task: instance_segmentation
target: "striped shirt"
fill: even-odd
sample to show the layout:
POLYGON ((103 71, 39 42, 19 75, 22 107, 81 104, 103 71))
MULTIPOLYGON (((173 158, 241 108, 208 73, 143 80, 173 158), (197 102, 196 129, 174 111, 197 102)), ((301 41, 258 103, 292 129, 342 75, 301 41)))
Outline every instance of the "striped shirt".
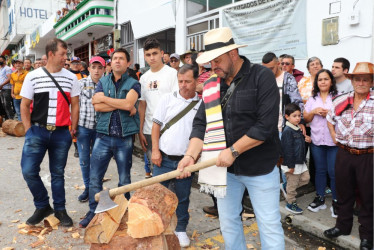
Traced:
POLYGON ((74 74, 63 68, 61 71, 51 74, 59 84, 65 93, 69 100, 69 105, 66 101, 62 93, 58 89, 50 77, 44 72, 42 68, 39 68, 26 75, 21 91, 20 95, 25 98, 33 100, 33 110, 31 114, 31 123, 39 123, 44 125, 67 126, 71 125, 70 115, 70 109, 71 97, 79 96, 80 91, 79 86, 79 82, 74 74))
POLYGON ((84 127, 88 129, 95 129, 96 123, 96 113, 93 105, 92 104, 92 96, 94 95, 96 86, 97 84, 92 81, 91 76, 86 77, 88 78, 83 78, 79 80, 80 88, 80 109, 79 120, 78 125, 84 127))
POLYGON ((354 92, 352 92, 339 96, 333 100, 333 108, 329 112, 327 116, 327 121, 334 125, 335 125, 336 141, 349 147, 361 149, 370 148, 374 146, 374 131, 373 127, 374 123, 374 92, 372 89, 366 99, 361 102, 357 110, 353 109, 352 101, 354 96, 354 92), (336 108, 342 106, 340 105, 346 103, 343 108, 342 111, 336 112, 336 108))

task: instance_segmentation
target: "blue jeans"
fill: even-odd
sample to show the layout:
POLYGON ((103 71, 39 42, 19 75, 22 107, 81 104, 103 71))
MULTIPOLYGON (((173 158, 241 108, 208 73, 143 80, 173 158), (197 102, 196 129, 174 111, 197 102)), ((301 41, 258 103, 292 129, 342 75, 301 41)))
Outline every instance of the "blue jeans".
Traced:
POLYGON ((82 175, 84 184, 86 189, 90 188, 89 187, 90 167, 90 155, 91 147, 94 144, 96 136, 96 130, 94 129, 90 129, 80 126, 78 126, 77 147, 78 145, 79 158, 82 175))
POLYGON ((225 198, 217 198, 220 227, 224 238, 226 250, 247 250, 241 217, 242 206, 241 202, 245 188, 247 188, 256 217, 260 235, 262 249, 266 250, 270 249, 274 249, 278 250, 285 249, 284 235, 281 223, 281 217, 279 207, 279 200, 280 196, 279 189, 279 171, 276 166, 271 173, 259 176, 250 177, 248 176, 237 176, 231 173, 227 173, 227 189, 225 198))
POLYGON ((21 118, 20 108, 21 100, 23 99, 13 99, 13 102, 15 110, 17 115, 18 121, 22 121, 21 118))
POLYGON ((68 152, 72 142, 72 138, 68 129, 62 129, 51 132, 38 126, 32 125, 25 135, 25 141, 23 149, 21 162, 22 174, 34 198, 34 204, 36 208, 43 208, 49 205, 49 198, 48 193, 39 175, 40 169, 40 165, 44 157, 47 150, 48 150, 49 162, 49 168, 51 175, 51 185, 54 210, 61 210, 65 209, 65 205, 64 172, 68 156, 68 152))
MULTIPOLYGON (((94 212, 98 204, 95 200, 95 194, 103 190, 102 184, 103 184, 102 180, 107 170, 110 161, 113 156, 116 162, 119 177, 119 181, 118 186, 123 186, 131 183, 131 179, 130 172, 132 165, 132 158, 133 144, 132 135, 123 138, 113 137, 98 133, 95 142, 92 152, 91 161, 90 177, 89 188, 89 203, 90 211, 94 212)), ((128 200, 130 198, 130 194, 126 192, 125 196, 128 200)))
POLYGON ((333 199, 337 199, 335 184, 335 167, 336 155, 338 150, 338 146, 327 146, 323 145, 319 146, 311 144, 311 149, 314 160, 316 173, 315 174, 315 183, 317 195, 324 197, 325 195, 325 191, 327 183, 327 173, 330 179, 330 186, 332 193, 333 199))
MULTIPOLYGON (((178 222, 175 231, 178 232, 185 232, 188 224, 189 218, 188 206, 189 208, 189 199, 192 181, 193 175, 189 177, 184 179, 172 179, 175 183, 175 192, 178 199, 178 205, 176 211, 178 222)), ((178 165, 179 161, 175 161, 163 156, 162 160, 161 167, 154 165, 153 168, 153 176, 161 175, 162 174, 176 170, 178 165)), ((171 180, 160 183, 167 188, 171 180)))
POLYGON ((151 173, 151 162, 149 161, 146 153, 144 153, 144 161, 145 163, 144 168, 146 173, 151 173))

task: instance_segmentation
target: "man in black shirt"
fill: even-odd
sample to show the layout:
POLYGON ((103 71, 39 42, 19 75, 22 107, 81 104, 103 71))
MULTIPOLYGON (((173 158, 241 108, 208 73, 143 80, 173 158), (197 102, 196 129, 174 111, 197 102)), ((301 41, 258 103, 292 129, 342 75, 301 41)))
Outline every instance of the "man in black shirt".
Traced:
MULTIPOLYGON (((277 129, 280 96, 274 75, 270 70, 260 65, 250 63, 248 59, 238 54, 238 49, 243 46, 234 44, 230 28, 220 28, 209 31, 204 38, 206 51, 197 59, 197 63, 205 63, 210 62, 219 82, 219 93, 222 110, 223 123, 226 146, 219 154, 216 163, 218 173, 221 167, 227 168, 225 196, 221 197, 217 196, 219 218, 226 249, 246 249, 246 244, 240 214, 242 210, 241 200, 245 189, 248 190, 256 216, 261 238, 261 245, 263 249, 284 249, 284 238, 279 207, 279 171, 275 166, 279 156, 279 137, 277 129)), ((209 84, 209 80, 205 83, 203 94, 203 101, 195 117, 190 138, 190 143, 184 158, 180 162, 178 168, 181 172, 186 166, 194 164, 202 149, 210 141, 204 141, 204 137, 210 137, 209 132, 205 133, 208 124, 212 124, 212 112, 216 112, 211 107, 210 98, 214 98, 210 91, 205 91, 209 84)), ((183 173, 180 178, 188 177, 191 173, 183 173)))

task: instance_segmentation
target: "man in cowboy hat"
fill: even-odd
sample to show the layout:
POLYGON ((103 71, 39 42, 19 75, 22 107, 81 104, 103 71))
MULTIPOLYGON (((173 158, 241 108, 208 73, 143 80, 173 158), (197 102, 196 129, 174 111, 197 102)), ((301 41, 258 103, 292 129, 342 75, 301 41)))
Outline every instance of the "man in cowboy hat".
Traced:
MULTIPOLYGON (((262 249, 284 249, 284 238, 279 207, 279 171, 275 166, 279 155, 277 144, 279 140, 277 128, 279 109, 279 93, 273 73, 267 68, 257 64, 253 64, 245 57, 239 55, 238 48, 246 46, 235 44, 229 28, 219 28, 210 31, 204 35, 205 52, 197 58, 197 63, 205 63, 210 62, 212 69, 215 73, 205 84, 203 94, 203 101, 194 119, 193 127, 190 137, 190 143, 184 157, 180 162, 178 168, 181 172, 187 165, 192 165, 202 151, 202 161, 207 153, 211 154, 219 144, 222 149, 218 154, 216 165, 205 170, 215 169, 204 181, 209 184, 201 188, 215 193, 217 200, 220 224, 225 243, 226 249, 246 249, 246 243, 240 214, 242 210, 241 200, 245 189, 248 190, 258 223, 262 249), (221 132, 215 124, 215 119, 222 119, 224 131, 220 136, 221 141, 217 141, 218 136, 211 136, 210 131, 216 134, 221 132), (211 142, 204 140, 204 136, 217 142, 208 149, 205 145, 211 142), (216 93, 210 86, 215 84, 212 79, 216 79, 216 93), (215 111, 220 110, 223 105, 222 112, 215 111), (222 148, 222 140, 225 144, 222 148)), ((184 173, 180 178, 188 177, 191 173, 184 173)), ((202 172, 199 172, 199 183, 202 172)))
POLYGON ((335 169, 336 173, 335 177, 338 200, 338 216, 335 227, 324 231, 325 236, 331 238, 337 237, 341 235, 349 235, 351 231, 353 222, 353 206, 355 201, 356 189, 358 190, 358 195, 362 201, 362 206, 358 218, 360 224, 359 231, 361 242, 360 249, 373 249, 373 165, 374 139, 373 135, 374 113, 374 90, 371 90, 374 80, 374 64, 367 62, 361 62, 357 64, 352 74, 345 73, 345 76, 351 80, 353 85, 354 91, 339 96, 333 100, 333 107, 328 114, 327 119, 330 132, 334 141, 339 147, 336 159, 335 169))

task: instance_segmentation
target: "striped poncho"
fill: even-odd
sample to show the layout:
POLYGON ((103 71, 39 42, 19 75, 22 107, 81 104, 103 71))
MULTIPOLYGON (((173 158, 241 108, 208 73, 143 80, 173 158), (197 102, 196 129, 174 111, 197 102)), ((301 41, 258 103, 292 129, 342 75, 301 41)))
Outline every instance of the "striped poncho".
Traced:
MULTIPOLYGON (((204 102, 207 122, 202 153, 201 156, 201 161, 207 160, 218 156, 220 152, 226 148, 225 134, 220 99, 220 78, 213 74, 204 84, 202 97, 204 102)), ((200 191, 212 194, 218 198, 223 198, 226 193, 226 180, 227 168, 222 167, 213 166, 202 170, 200 170, 198 182, 201 186, 200 191)))

